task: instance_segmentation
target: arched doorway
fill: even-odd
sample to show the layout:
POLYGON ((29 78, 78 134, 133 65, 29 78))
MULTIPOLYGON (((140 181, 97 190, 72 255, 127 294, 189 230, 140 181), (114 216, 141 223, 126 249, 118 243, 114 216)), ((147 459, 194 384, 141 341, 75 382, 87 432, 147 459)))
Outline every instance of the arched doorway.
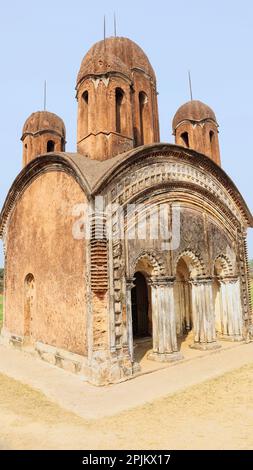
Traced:
POLYGON ((207 287, 202 287, 200 279, 204 277, 206 272, 203 261, 194 252, 187 250, 180 254, 180 255, 177 259, 175 271, 176 280, 174 293, 175 299, 176 324, 178 337, 182 338, 181 342, 185 340, 189 341, 198 342, 199 340, 199 332, 201 329, 204 321, 202 317, 203 311, 200 307, 202 300, 199 296, 203 295, 207 287), (191 335, 188 334, 192 331, 191 335))
POLYGON ((134 286, 131 291, 132 313, 133 335, 135 338, 148 336, 150 333, 149 308, 149 300, 148 287, 147 282, 145 276, 142 272, 138 271, 134 274, 134 286))
POLYGON ((176 278, 175 287, 176 309, 177 321, 176 319, 178 334, 188 343, 191 348, 206 350, 207 349, 215 349, 219 347, 216 340, 215 327, 215 321, 213 301, 213 289, 212 280, 207 275, 207 270, 202 259, 191 251, 187 250, 178 257, 175 269, 176 278), (185 335, 192 329, 191 335, 185 335))
POLYGON ((154 256, 150 253, 142 252, 133 265, 133 274, 131 277, 131 290, 128 291, 129 318, 132 322, 129 326, 129 350, 134 363, 141 365, 144 358, 148 358, 153 348, 153 335, 154 331, 153 318, 153 309, 154 297, 152 292, 152 286, 153 278, 156 277, 159 267, 154 256))
POLYGON ((220 337, 221 339, 236 340, 242 340, 242 325, 243 321, 242 314, 242 308, 240 290, 240 282, 239 277, 235 275, 233 265, 230 259, 225 254, 221 254, 215 259, 214 266, 213 289, 214 308, 215 318, 215 326, 216 332, 220 337))
POLYGON ((190 271, 187 262, 181 257, 177 265, 175 287, 175 299, 176 319, 176 323, 177 335, 181 337, 188 334, 188 332, 193 328, 192 311, 191 291, 190 276, 190 271))
POLYGON ((217 333, 221 333, 223 329, 222 320, 222 311, 221 290, 221 284, 220 284, 218 275, 216 269, 215 270, 214 274, 215 276, 213 282, 213 298, 214 302, 215 322, 215 328, 217 333))
POLYGON ((35 301, 35 281, 34 276, 30 273, 26 276, 24 284, 24 336, 27 340, 32 338, 32 322, 34 313, 35 301))
POLYGON ((178 352, 176 332, 175 310, 174 303, 174 277, 166 276, 166 267, 163 257, 154 252, 148 253, 143 252, 138 258, 134 264, 133 274, 127 283, 127 311, 129 322, 128 338, 129 342, 129 352, 134 363, 145 364, 146 368, 148 360, 154 360, 160 362, 169 362, 183 358, 178 352))

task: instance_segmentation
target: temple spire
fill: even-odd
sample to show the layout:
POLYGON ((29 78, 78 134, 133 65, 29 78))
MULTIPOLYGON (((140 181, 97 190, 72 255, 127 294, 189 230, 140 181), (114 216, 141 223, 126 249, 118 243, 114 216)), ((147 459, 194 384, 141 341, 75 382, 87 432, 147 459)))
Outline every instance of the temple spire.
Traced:
POLYGON ((190 92, 190 98, 192 102, 193 99, 192 88, 191 73, 192 72, 188 71, 189 86, 190 92))

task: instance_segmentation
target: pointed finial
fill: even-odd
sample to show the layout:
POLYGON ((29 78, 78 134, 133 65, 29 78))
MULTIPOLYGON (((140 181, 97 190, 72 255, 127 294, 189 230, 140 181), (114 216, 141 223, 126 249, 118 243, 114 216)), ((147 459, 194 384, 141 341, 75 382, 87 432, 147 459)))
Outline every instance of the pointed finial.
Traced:
POLYGON ((106 40, 105 42, 106 38, 106 17, 104 14, 104 48, 106 48, 106 40))
POLYGON ((191 74, 189 70, 188 73, 189 84, 190 92, 190 97, 191 101, 193 100, 192 89, 191 74))
POLYGON ((116 38, 117 34, 117 26, 116 15, 114 11, 114 35, 116 38))
POLYGON ((44 111, 46 111, 47 101, 47 83, 45 79, 44 84, 44 111))

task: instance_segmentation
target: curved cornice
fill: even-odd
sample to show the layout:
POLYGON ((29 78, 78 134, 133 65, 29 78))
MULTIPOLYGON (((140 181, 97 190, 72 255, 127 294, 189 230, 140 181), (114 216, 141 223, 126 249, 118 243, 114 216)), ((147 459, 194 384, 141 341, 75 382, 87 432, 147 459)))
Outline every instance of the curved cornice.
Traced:
POLYGON ((181 200, 188 203, 192 202, 195 206, 200 200, 207 204, 217 211, 217 214, 221 215, 230 221, 230 222, 234 228, 238 228, 240 224, 236 217, 228 207, 220 201, 216 200, 212 194, 208 190, 204 189, 193 183, 179 182, 174 182, 162 183, 157 184, 155 188, 147 188, 142 190, 123 205, 129 204, 133 204, 137 202, 142 203, 148 198, 152 195, 152 199, 153 198, 158 195, 163 196, 164 193, 169 193, 170 198, 173 202, 181 202, 181 200), (180 195, 180 201, 175 197, 175 193, 180 195))
POLYGON ((37 178, 44 173, 51 171, 63 171, 70 175, 77 181, 84 191, 87 196, 89 197, 91 190, 88 183, 78 167, 78 166, 63 153, 57 154, 58 153, 53 153, 41 157, 41 156, 34 159, 26 166, 23 169, 15 179, 8 193, 0 215, 0 235, 3 236, 4 229, 10 213, 16 202, 25 189, 37 178))
POLYGON ((240 208, 250 227, 253 227, 253 217, 246 203, 238 189, 231 179, 221 167, 208 157, 193 150, 176 145, 159 143, 141 147, 135 149, 122 156, 121 160, 117 160, 97 182, 94 186, 92 192, 94 195, 99 193, 105 189, 105 187, 126 171, 131 167, 143 164, 147 158, 151 159, 155 161, 162 158, 165 162, 167 158, 175 158, 175 163, 180 162, 184 162, 192 165, 199 169, 204 170, 208 175, 212 175, 227 191, 238 207, 240 208))
POLYGON ((92 197, 106 191, 108 186, 112 186, 116 181, 120 181, 121 177, 132 170, 137 169, 144 166, 145 162, 151 166, 154 163, 166 163, 169 159, 173 159, 177 163, 185 163, 205 172, 207 177, 209 175, 215 178, 217 182, 225 188, 229 195, 243 215, 243 216, 249 227, 253 227, 253 220, 252 215, 243 198, 235 185, 226 173, 208 157, 197 152, 177 145, 160 143, 158 144, 146 145, 125 153, 106 161, 99 161, 91 160, 87 157, 77 154, 71 154, 62 152, 46 154, 38 157, 30 162, 19 174, 12 185, 5 201, 0 217, 0 235, 3 234, 4 228, 10 212, 18 199, 25 189, 31 182, 42 174, 49 171, 63 171, 73 176, 82 188, 88 198, 92 197))

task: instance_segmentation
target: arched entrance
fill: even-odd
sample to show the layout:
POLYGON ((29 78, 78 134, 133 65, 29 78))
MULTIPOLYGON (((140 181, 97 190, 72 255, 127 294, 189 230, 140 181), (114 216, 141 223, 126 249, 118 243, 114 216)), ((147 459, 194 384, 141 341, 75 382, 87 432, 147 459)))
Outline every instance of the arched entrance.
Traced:
POLYGON ((178 257, 175 270, 177 282, 175 284, 175 296, 177 299, 177 304, 176 308, 178 332, 185 338, 185 333, 191 329, 193 330, 191 336, 187 335, 192 342, 189 347, 203 350, 210 349, 215 349, 220 347, 216 341, 215 322, 213 299, 213 281, 207 274, 207 270, 202 259, 191 251, 187 250, 178 257))
POLYGON ((132 271, 131 280, 127 294, 128 315, 130 320, 129 329, 129 349, 133 362, 140 363, 144 357, 148 357, 148 354, 152 351, 154 342, 153 333, 154 335, 153 314, 157 312, 154 308, 155 296, 153 291, 152 293, 152 284, 155 277, 161 275, 163 266, 160 268, 161 263, 159 264, 154 254, 151 252, 142 251, 136 259, 132 266, 132 271))
POLYGON ((223 329, 222 308, 221 288, 221 284, 219 280, 220 276, 222 273, 221 265, 219 261, 217 259, 215 262, 214 269, 213 290, 214 309, 215 315, 215 328, 217 333, 221 334, 223 329))
POLYGON ((186 260, 180 258, 177 265, 175 287, 175 298, 176 320, 176 325, 177 335, 182 337, 187 334, 193 328, 192 311, 191 289, 190 278, 190 272, 186 260))
POLYGON ((24 284, 24 337, 28 340, 32 338, 32 322, 34 313, 35 303, 35 281, 34 276, 30 273, 26 276, 24 284))
POLYGON ((134 275, 134 286, 131 292, 132 312, 133 334, 134 337, 144 337, 150 335, 149 314, 149 302, 148 287, 146 279, 142 272, 137 271, 134 275))
POLYGON ((222 254, 215 259, 214 266, 213 292, 215 319, 215 326, 216 332, 222 339, 235 340, 237 341, 242 339, 242 325, 243 321, 242 316, 242 310, 240 288, 240 282, 239 277, 235 275, 232 263, 230 259, 226 255, 222 254))

